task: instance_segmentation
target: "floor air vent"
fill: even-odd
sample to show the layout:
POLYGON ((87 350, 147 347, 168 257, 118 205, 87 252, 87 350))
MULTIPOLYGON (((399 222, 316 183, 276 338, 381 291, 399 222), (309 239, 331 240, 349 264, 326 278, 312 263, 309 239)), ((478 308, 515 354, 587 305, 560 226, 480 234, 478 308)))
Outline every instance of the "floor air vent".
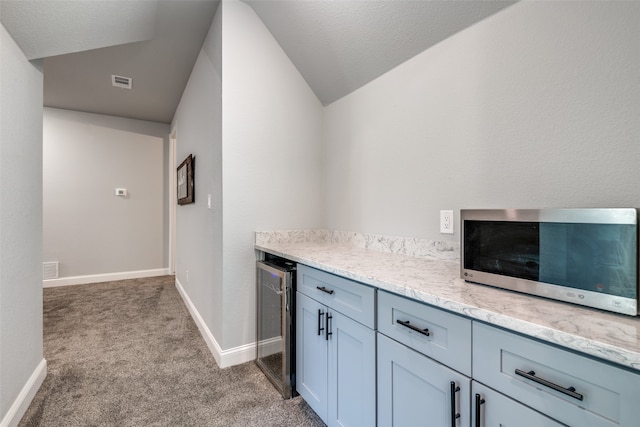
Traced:
POLYGON ((43 280, 54 279, 60 278, 59 277, 59 262, 55 261, 57 262, 43 262, 43 280))
POLYGON ((132 78, 121 76, 116 75, 112 75, 112 86, 127 89, 131 89, 132 87, 132 78))

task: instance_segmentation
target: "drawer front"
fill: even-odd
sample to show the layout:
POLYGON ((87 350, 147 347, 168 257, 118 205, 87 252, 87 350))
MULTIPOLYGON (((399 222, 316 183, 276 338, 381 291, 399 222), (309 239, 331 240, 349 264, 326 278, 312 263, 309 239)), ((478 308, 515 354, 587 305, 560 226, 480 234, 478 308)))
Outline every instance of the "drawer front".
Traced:
POLYGON ((298 264, 297 273, 297 287, 298 291, 359 322, 375 330, 375 289, 366 285, 325 272, 300 264, 298 264))
POLYGON ((563 423, 573 426, 635 426, 640 418, 640 406, 637 399, 640 394, 640 375, 530 339, 474 321, 473 330, 473 367, 474 379, 499 391, 563 423))
POLYGON ((444 311, 419 302, 407 299, 387 292, 379 291, 378 296, 378 331, 466 375, 471 377, 471 320, 444 311))

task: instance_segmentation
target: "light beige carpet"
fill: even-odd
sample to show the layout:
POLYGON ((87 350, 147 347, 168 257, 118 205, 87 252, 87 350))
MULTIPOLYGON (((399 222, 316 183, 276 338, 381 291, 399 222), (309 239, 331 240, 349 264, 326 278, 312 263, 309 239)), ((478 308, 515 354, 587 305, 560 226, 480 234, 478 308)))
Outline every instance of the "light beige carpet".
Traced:
POLYGON ((301 398, 284 400, 253 362, 219 370, 176 290, 173 275, 163 277, 44 289, 44 350, 48 365, 48 376, 22 420, 19 426, 310 426, 324 425, 301 398))

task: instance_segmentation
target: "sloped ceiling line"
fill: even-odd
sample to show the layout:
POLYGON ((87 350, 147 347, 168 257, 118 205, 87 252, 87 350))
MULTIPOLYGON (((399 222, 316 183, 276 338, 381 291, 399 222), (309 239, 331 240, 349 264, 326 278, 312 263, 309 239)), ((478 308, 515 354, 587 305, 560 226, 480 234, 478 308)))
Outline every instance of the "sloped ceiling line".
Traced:
MULTIPOLYGON (((95 0, 67 1, 0 0, 0 20, 30 60, 44 57, 44 101, 46 106, 166 123, 172 119, 220 0, 136 0, 129 1, 95 0), (111 73, 133 78, 133 88, 127 91, 111 87, 111 73)), ((514 3, 510 1, 353 0, 244 0, 258 15, 324 105, 334 102, 437 43, 514 3)))

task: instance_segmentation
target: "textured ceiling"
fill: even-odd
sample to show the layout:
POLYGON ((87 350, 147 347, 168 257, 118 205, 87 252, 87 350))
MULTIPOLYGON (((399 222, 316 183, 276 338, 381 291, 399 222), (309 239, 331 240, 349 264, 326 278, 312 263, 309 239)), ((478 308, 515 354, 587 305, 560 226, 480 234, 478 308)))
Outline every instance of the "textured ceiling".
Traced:
MULTIPOLYGON (((171 121, 220 0, 52 0, 44 1, 22 0, 0 0, 0 20, 29 58, 44 58, 44 103, 48 106, 167 123, 171 121), (113 88, 110 81, 112 73, 133 78, 133 88, 129 90, 113 88)), ((378 0, 243 0, 249 4, 271 32, 325 106, 344 96, 435 44, 513 3, 508 1, 378 0)))
POLYGON ((155 33, 151 40, 44 58, 44 102, 46 106, 166 123, 171 122, 214 15, 218 2, 206 1, 163 1, 158 2, 157 15, 154 15, 155 33), (132 89, 114 88, 111 84, 111 74, 132 78, 132 89))
POLYGON ((3 24, 28 59, 35 59, 132 42, 151 39, 154 34, 157 0, 124 2, 104 1, 83 2, 79 1, 33 1, 1 0, 0 5, 0 16, 3 24))
POLYGON ((457 1, 403 0, 309 0, 301 1, 279 0, 245 0, 256 12, 297 67, 302 75, 325 106, 360 87, 435 44, 514 3, 514 1, 457 1))

